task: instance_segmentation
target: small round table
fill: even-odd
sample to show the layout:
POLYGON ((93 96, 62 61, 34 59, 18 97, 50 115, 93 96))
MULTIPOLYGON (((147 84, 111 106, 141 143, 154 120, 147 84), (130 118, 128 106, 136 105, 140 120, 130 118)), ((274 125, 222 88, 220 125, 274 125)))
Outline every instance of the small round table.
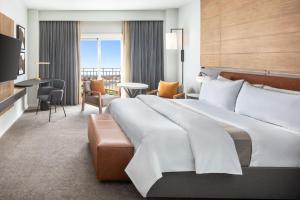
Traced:
POLYGON ((119 83, 117 86, 124 89, 130 98, 133 98, 137 96, 141 90, 145 90, 148 89, 149 86, 146 84, 139 83, 127 82, 122 82, 124 83, 119 83))

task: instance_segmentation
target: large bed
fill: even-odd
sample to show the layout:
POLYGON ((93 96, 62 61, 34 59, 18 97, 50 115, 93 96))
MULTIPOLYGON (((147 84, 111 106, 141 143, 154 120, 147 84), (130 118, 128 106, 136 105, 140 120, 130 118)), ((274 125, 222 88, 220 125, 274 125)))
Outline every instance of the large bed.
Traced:
MULTIPOLYGON (((268 199, 300 199, 300 134, 297 130, 293 130, 244 115, 238 114, 234 111, 219 108, 205 101, 187 100, 167 101, 154 96, 139 96, 138 98, 114 101, 107 110, 122 129, 133 144, 135 149, 135 154, 127 167, 126 172, 140 193, 145 197, 190 198, 215 198, 268 199)), ((277 77, 237 73, 221 72, 222 77, 232 80, 242 79, 252 84, 260 84, 288 90, 300 91, 300 80, 296 78, 277 77)))

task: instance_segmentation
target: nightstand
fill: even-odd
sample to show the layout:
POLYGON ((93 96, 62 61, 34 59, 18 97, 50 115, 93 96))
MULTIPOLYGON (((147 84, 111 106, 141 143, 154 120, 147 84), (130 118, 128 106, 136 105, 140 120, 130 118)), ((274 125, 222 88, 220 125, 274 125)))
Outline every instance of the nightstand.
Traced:
POLYGON ((186 93, 185 98, 188 99, 199 99, 199 93, 186 93))

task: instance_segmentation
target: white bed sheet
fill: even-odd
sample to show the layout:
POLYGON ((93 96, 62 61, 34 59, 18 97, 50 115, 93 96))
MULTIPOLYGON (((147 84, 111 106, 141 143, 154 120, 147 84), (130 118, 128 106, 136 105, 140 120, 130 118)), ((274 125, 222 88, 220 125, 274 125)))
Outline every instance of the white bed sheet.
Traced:
POLYGON ((181 105, 185 106, 188 108, 206 115, 219 121, 233 125, 244 130, 248 133, 251 138, 252 142, 252 153, 250 166, 255 167, 300 167, 300 133, 292 130, 289 130, 285 128, 268 123, 264 122, 223 109, 218 108, 206 102, 200 100, 184 99, 174 100, 181 105))

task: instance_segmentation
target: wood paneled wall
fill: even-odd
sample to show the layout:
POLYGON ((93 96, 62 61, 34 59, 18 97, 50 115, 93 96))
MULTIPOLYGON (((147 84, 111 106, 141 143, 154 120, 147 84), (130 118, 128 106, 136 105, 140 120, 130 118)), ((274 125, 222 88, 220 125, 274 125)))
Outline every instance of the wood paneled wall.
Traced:
POLYGON ((300 72, 300 0, 201 0, 201 65, 208 67, 229 67, 247 69, 269 70, 274 71, 300 72))
MULTIPOLYGON (((14 35, 14 21, 8 17, 1 13, 0 14, 0 32, 1 34, 13 37, 14 35)), ((12 81, 8 81, 6 82, 0 82, 0 101, 12 95, 14 90, 14 82, 12 81)))

